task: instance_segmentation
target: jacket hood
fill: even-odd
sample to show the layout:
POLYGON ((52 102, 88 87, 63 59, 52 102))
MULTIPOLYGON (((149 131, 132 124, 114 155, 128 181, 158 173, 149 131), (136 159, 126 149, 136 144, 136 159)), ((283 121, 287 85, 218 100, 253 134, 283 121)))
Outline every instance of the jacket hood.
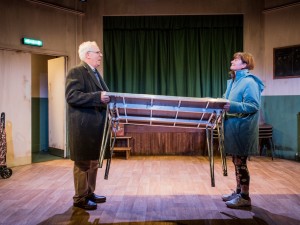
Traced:
POLYGON ((236 75, 237 77, 239 76, 252 77, 256 83, 257 83, 259 87, 261 92, 263 91, 265 86, 260 78, 259 78, 251 73, 250 73, 248 69, 244 69, 244 70, 237 71, 236 75))

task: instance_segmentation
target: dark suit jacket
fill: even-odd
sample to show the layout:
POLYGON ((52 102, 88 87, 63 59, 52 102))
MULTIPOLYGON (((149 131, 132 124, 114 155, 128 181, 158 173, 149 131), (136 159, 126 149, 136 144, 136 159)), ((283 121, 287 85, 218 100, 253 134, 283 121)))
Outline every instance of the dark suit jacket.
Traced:
POLYGON ((88 160, 99 160, 100 148, 103 134, 104 124, 106 116, 106 104, 102 103, 100 97, 100 91, 108 91, 108 87, 100 75, 101 86, 99 83, 89 65, 82 61, 81 64, 71 69, 68 73, 66 80, 66 85, 65 96, 68 104, 67 111, 67 135, 70 152, 70 158, 75 161, 88 160))

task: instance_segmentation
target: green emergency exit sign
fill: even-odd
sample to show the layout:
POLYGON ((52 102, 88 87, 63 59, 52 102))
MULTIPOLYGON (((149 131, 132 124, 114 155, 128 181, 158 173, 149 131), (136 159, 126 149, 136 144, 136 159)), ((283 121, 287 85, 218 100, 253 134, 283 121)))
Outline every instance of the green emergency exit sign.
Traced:
POLYGON ((41 47, 43 46, 43 41, 37 39, 27 38, 25 37, 21 39, 22 44, 27 45, 41 47))

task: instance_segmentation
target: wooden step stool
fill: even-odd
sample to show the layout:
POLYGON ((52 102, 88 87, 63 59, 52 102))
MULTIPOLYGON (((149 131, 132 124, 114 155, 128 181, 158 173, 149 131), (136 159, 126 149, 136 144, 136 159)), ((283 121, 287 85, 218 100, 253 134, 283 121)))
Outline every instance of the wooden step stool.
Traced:
MULTIPOLYGON (((126 159, 128 159, 130 155, 131 148, 130 143, 130 141, 132 137, 128 136, 117 136, 115 142, 115 144, 113 150, 115 152, 120 152, 125 151, 126 153, 126 159), (126 142, 127 143, 123 146, 121 142, 123 142, 124 139, 126 142)), ((111 137, 113 142, 114 137, 111 137)))

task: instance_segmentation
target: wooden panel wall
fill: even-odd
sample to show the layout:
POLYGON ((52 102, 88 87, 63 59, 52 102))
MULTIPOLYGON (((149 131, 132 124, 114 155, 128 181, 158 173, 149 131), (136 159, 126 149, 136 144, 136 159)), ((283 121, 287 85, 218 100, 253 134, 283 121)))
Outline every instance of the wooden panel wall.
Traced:
POLYGON ((131 144, 132 148, 131 155, 206 155, 206 139, 205 130, 193 129, 170 127, 151 126, 131 125, 125 125, 125 136, 132 136, 131 144))

